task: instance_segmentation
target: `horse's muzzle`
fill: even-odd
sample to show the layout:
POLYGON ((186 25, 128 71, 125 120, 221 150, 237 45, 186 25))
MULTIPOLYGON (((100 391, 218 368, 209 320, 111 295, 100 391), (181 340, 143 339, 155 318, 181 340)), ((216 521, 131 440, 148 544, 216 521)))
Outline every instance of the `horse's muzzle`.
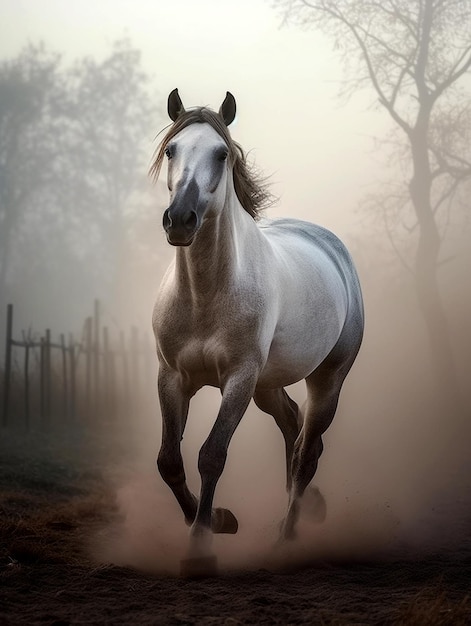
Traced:
POLYGON ((195 210, 188 210, 184 212, 179 212, 173 211, 171 206, 164 212, 163 219, 163 226, 166 233, 168 242, 172 245, 177 246, 187 246, 191 244, 198 228, 198 216, 195 210))

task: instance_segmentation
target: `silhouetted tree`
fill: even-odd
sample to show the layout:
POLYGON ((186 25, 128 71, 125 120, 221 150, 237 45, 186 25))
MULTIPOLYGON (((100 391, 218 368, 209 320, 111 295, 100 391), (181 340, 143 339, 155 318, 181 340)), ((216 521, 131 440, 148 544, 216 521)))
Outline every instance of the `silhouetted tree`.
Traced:
POLYGON ((57 150, 51 139, 54 137, 57 123, 56 108, 58 98, 57 85, 60 57, 50 53, 42 45, 38 46, 28 45, 17 58, 3 62, 0 67, 0 292, 4 294, 8 270, 10 266, 13 248, 19 245, 20 233, 31 207, 38 208, 40 191, 51 183, 50 176, 57 150))
POLYGON ((385 208, 402 214, 412 208, 415 222, 409 225, 410 232, 417 232, 417 244, 413 269, 419 305, 426 322, 436 371, 441 385, 456 389, 454 361, 444 308, 440 295, 437 272, 443 238, 441 227, 441 213, 461 183, 471 177, 469 82, 467 91, 463 79, 471 67, 471 4, 464 0, 277 0, 275 5, 284 9, 286 18, 304 27, 316 27, 333 39, 336 47, 343 54, 346 70, 345 94, 349 95, 360 88, 373 88, 378 105, 387 111, 401 137, 399 157, 405 164, 408 181, 406 192, 398 192, 396 198, 391 194, 378 203, 378 210, 385 208))
POLYGON ((8 268, 10 289, 14 289, 15 301, 25 305, 42 297, 45 307, 52 297, 69 301, 70 285, 77 300, 112 294, 118 272, 121 248, 126 242, 129 225, 139 214, 141 205, 146 205, 148 159, 156 123, 152 118, 148 79, 141 67, 140 54, 126 39, 115 43, 109 55, 102 62, 85 57, 69 68, 62 68, 60 56, 47 51, 44 46, 27 46, 16 59, 0 63, 0 279, 4 282, 0 285, 3 295, 8 268), (46 284, 47 294, 42 293, 46 284))
POLYGON ((132 47, 128 40, 119 40, 114 45, 110 55, 101 62, 86 57, 75 64, 68 77, 73 88, 69 89, 69 110, 71 122, 71 137, 69 153, 69 176, 72 180, 72 188, 78 191, 69 201, 75 210, 79 208, 90 218, 84 226, 89 230, 90 222, 94 225, 96 241, 103 251, 102 268, 111 271, 116 262, 116 251, 123 245, 127 230, 127 218, 136 210, 136 195, 144 188, 152 134, 156 124, 152 120, 152 108, 148 91, 149 79, 140 67, 140 52, 132 47))

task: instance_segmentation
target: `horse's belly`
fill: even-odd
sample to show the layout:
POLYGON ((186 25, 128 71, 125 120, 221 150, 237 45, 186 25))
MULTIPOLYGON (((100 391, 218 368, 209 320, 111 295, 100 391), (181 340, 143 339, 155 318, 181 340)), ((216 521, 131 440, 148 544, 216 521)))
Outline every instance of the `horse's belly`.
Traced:
POLYGON ((274 388, 283 387, 297 382, 307 377, 320 364, 321 360, 314 359, 312 354, 292 357, 279 353, 279 355, 276 350, 273 355, 270 355, 260 375, 257 385, 261 387, 274 388))
POLYGON ((278 388, 292 384, 304 379, 310 374, 323 362, 338 340, 341 330, 341 324, 332 321, 328 324, 321 324, 316 327, 305 327, 298 333, 292 331, 296 331, 296 323, 291 328, 291 332, 275 334, 269 352, 267 360, 259 378, 258 385, 262 387, 278 388))

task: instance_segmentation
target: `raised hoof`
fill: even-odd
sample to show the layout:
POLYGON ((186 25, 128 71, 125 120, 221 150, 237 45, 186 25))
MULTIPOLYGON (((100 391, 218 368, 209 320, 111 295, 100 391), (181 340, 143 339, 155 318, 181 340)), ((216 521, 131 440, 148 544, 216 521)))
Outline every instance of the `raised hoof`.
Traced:
POLYGON ((183 578, 200 578, 216 576, 218 573, 217 557, 213 555, 213 556, 192 558, 182 560, 180 566, 180 573, 183 578))
POLYGON ((238 522, 236 518, 230 510, 222 508, 217 508, 213 510, 211 522, 211 528, 213 533, 237 534, 238 529, 238 522))

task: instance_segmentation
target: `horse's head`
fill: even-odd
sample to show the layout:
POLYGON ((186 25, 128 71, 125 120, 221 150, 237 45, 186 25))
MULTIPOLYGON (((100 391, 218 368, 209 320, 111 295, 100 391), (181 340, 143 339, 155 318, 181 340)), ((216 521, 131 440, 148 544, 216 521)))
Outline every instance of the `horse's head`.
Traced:
POLYGON ((170 204, 163 216, 163 225, 170 245, 186 246, 191 244, 205 217, 210 215, 221 209, 225 201, 227 177, 229 169, 233 163, 232 142, 227 127, 234 119, 236 110, 235 98, 228 92, 217 114, 205 108, 193 110, 186 112, 176 89, 170 93, 168 100, 168 113, 174 124, 165 143, 164 153, 168 162, 167 182, 170 195, 170 204))
POLYGON ((163 217, 163 224, 168 240, 172 245, 187 246, 191 244, 204 219, 219 212, 225 204, 228 179, 230 174, 233 188, 241 207, 256 220, 261 210, 271 204, 272 196, 267 190, 266 181, 258 176, 247 163, 244 151, 231 137, 228 128, 235 118, 236 108, 235 99, 228 91, 218 113, 204 107, 185 110, 176 88, 170 94, 168 100, 168 113, 173 122, 159 146, 150 172, 157 180, 163 161, 168 158, 168 186, 170 194, 170 204, 163 217))

